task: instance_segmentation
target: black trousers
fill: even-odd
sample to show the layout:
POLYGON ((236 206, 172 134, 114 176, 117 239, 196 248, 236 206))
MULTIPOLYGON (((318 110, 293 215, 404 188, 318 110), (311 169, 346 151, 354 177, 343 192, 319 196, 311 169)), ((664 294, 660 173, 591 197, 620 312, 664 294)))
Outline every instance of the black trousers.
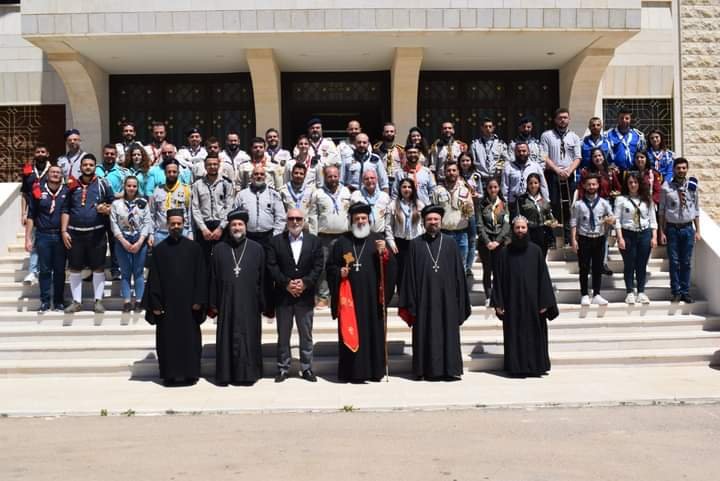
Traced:
POLYGON ((490 296, 492 285, 492 274, 495 264, 497 258, 504 247, 501 243, 495 250, 491 251, 482 242, 478 242, 478 248, 483 268, 483 286, 486 297, 490 296))
POLYGON ((593 237, 589 237, 578 235, 578 257, 581 295, 588 295, 588 275, 590 271, 590 267, 592 264, 592 281, 593 295, 600 294, 605 246, 605 236, 593 237))
POLYGON ((278 337, 277 346, 277 361, 279 370, 287 372, 291 364, 291 357, 290 342, 293 324, 293 318, 298 329, 300 349, 300 354, 301 370, 311 369, 313 354, 313 343, 312 332, 314 308, 313 304, 307 305, 300 303, 288 305, 278 305, 275 309, 276 316, 278 337))
MULTIPOLYGON (((221 241, 219 240, 213 240, 209 241, 204 239, 201 231, 196 229, 194 233, 194 239, 202 248, 206 263, 209 266, 212 250, 215 245, 221 241)), ((204 223, 210 231, 214 231, 220 224, 220 221, 208 221, 204 223)))

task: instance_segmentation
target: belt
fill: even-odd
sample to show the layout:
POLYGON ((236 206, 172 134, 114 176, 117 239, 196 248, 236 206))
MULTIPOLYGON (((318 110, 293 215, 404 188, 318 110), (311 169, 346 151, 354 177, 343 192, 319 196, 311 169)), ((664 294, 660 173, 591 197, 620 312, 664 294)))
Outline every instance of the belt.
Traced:
POLYGON ((101 226, 83 227, 68 226, 68 230, 71 230, 79 232, 90 232, 102 229, 104 229, 107 227, 104 225, 99 225, 101 226))
POLYGON ((37 228, 36 230, 38 233, 51 235, 55 235, 60 234, 60 229, 45 229, 37 228))
POLYGON ((584 237, 594 239, 605 237, 605 234, 579 234, 578 233, 579 237, 584 237))
POLYGON ((667 225, 668 227, 672 227, 678 229, 680 229, 692 226, 693 224, 693 222, 691 220, 690 222, 682 223, 669 223, 668 221, 667 225))
POLYGON ((467 232, 467 226, 466 228, 454 230, 446 229, 441 229, 441 232, 448 234, 458 234, 467 232))

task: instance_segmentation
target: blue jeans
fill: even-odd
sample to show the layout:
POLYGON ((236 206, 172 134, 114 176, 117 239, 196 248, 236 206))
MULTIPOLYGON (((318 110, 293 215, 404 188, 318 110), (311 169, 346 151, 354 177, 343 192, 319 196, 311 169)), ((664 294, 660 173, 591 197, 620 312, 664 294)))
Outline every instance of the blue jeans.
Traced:
POLYGON ((42 233, 36 231, 34 244, 38 255, 38 264, 40 295, 41 303, 49 304, 51 300, 51 286, 52 288, 52 299, 56 307, 64 302, 65 272, 66 253, 64 244, 61 238, 60 234, 42 233))
POLYGON ((632 292, 636 281, 638 294, 644 292, 646 281, 647 264, 650 256, 651 250, 650 243, 652 235, 652 229, 649 228, 639 232, 623 229, 622 231, 625 244, 625 249, 620 251, 624 262, 624 280, 627 293, 632 292))
POLYGON ((471 270, 474 262, 476 258, 477 246, 477 226, 476 219, 474 216, 469 219, 468 234, 468 248, 466 256, 464 257, 465 271, 467 272, 471 270))
MULTIPOLYGON (((141 300, 144 292, 144 282, 143 271, 145 264, 147 249, 146 242, 137 253, 131 253, 125 250, 121 243, 116 240, 116 253, 121 273, 121 296, 126 301, 131 300, 131 278, 134 282, 134 292, 136 300, 141 300)), ((125 239, 131 243, 135 243, 139 236, 126 236, 125 239)))
POLYGON ((684 227, 679 227, 668 225, 666 234, 667 238, 667 251, 669 259, 669 265, 671 285, 671 291, 673 295, 684 295, 689 294, 691 262, 693 249, 695 241, 694 237, 695 233, 694 229, 692 225, 688 225, 684 227))
MULTIPOLYGON (((33 243, 33 248, 30 254, 28 272, 33 273, 37 275, 39 271, 38 267, 39 259, 36 242, 33 243)), ((33 238, 35 238, 37 230, 34 227, 32 233, 33 238)))
POLYGON ((468 235, 467 230, 457 231, 448 231, 446 230, 442 232, 453 238, 456 242, 458 246, 460 252, 460 256, 463 260, 467 259, 469 247, 468 246, 468 235))

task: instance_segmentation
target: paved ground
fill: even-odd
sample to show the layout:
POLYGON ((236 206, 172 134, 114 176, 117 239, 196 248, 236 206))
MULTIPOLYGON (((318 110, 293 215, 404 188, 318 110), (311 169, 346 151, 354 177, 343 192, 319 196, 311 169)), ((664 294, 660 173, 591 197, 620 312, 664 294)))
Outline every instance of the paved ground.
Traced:
POLYGON ((202 415, 198 416, 19 418, 0 419, 0 479, 7 481, 19 479, 76 481, 238 479, 261 480, 414 480, 572 481, 585 480, 702 480, 715 478, 720 470, 717 447, 720 424, 720 405, 546 409, 463 410, 426 412, 202 415))
POLYGON ((252 387, 218 387, 204 380, 192 387, 166 388, 152 381, 131 381, 123 377, 54 377, 0 378, 0 415, 44 415, 51 414, 98 415, 103 409, 114 415, 130 409, 140 414, 162 414, 169 410, 177 412, 230 413, 260 411, 337 411, 348 405, 360 410, 421 409, 486 406, 490 407, 573 406, 691 402, 720 402, 720 370, 698 365, 688 366, 659 366, 579 368, 555 368, 545 378, 513 379, 497 374, 478 372, 466 373, 461 382, 419 382, 394 376, 390 381, 363 385, 339 384, 323 378, 316 385, 295 377, 281 384, 275 384, 272 379, 263 379, 252 387))

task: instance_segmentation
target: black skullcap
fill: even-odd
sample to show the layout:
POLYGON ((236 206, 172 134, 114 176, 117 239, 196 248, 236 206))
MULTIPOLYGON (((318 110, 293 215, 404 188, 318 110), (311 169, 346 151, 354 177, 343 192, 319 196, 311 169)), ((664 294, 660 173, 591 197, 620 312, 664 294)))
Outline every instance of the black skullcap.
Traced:
POLYGON ((308 120, 307 124, 307 128, 309 128, 313 125, 318 124, 322 124, 321 120, 319 118, 315 117, 308 120))
POLYGON ((168 220, 172 217, 181 217, 184 219, 185 212, 184 209, 180 208, 173 208, 167 210, 166 217, 168 220))
POLYGON ((200 134, 200 130, 196 127, 192 127, 194 128, 190 128, 186 133, 186 137, 188 137, 192 134, 196 133, 200 134))
POLYGON ((443 207, 436 205, 432 205, 432 204, 424 207, 421 212, 423 219, 429 214, 434 213, 439 214, 441 217, 444 216, 445 211, 443 207))
POLYGON ((250 216, 247 211, 243 209, 236 209, 230 212, 229 212, 227 216, 228 222, 235 220, 242 220, 246 225, 250 216))
POLYGON ((371 211, 371 207, 367 203, 361 202, 354 202, 349 208, 348 212, 350 217, 354 216, 355 214, 362 213, 370 215, 371 211))

